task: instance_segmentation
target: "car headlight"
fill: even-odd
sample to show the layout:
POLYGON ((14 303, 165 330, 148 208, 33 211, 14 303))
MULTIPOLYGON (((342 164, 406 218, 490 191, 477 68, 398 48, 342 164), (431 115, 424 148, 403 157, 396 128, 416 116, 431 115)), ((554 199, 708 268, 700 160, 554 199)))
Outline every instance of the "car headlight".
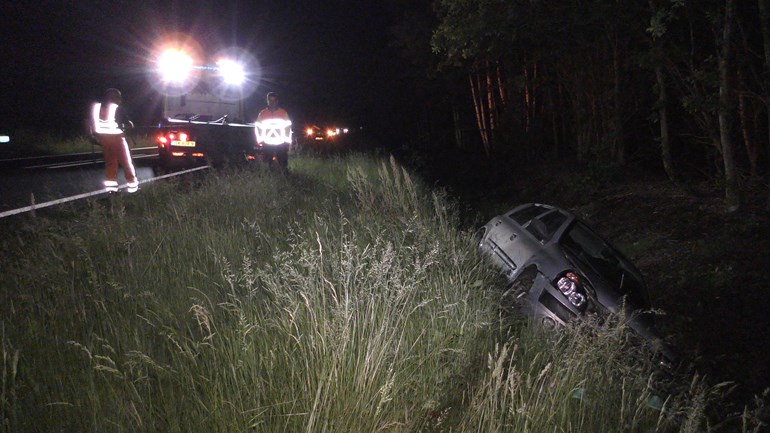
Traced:
POLYGON ((558 279, 556 285, 559 290, 569 301, 572 305, 579 309, 581 309, 585 307, 587 303, 587 298, 584 290, 581 285, 581 278, 576 274, 572 272, 568 272, 558 279))

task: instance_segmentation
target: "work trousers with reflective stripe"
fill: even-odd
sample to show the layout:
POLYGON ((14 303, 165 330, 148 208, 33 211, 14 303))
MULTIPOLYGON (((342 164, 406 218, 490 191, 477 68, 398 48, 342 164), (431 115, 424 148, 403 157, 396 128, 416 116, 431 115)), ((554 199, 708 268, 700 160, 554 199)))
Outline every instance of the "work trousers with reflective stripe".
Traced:
POLYGON ((105 162, 105 181, 117 181, 118 165, 122 167, 125 178, 129 185, 137 185, 137 179, 131 157, 127 141, 123 135, 115 134, 116 135, 103 134, 99 134, 98 139, 101 145, 105 162))

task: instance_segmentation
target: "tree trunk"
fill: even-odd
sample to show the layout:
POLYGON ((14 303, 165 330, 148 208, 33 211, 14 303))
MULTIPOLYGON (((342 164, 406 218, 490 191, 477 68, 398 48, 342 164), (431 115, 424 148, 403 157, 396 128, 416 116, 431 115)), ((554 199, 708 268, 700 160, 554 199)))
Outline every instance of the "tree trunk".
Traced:
POLYGON ((659 119, 660 135, 661 157, 662 163, 667 176, 673 183, 679 183, 679 179, 674 167, 672 155, 668 122, 668 109, 667 111, 668 98, 667 89, 662 66, 655 66, 655 74, 657 82, 658 92, 657 110, 659 119))
POLYGON ((621 100, 621 74, 620 55, 618 45, 618 38, 615 33, 612 40, 613 70, 613 80, 612 101, 610 119, 611 124, 610 128, 611 132, 611 145, 613 149, 613 158, 615 163, 621 166, 625 164, 625 146, 622 116, 621 111, 622 107, 621 100))
POLYGON ((469 72, 469 81, 478 127, 482 142, 486 156, 490 156, 489 142, 486 127, 486 121, 484 117, 483 106, 479 98, 480 96, 480 87, 477 92, 478 81, 474 82, 473 73, 469 72))
POLYGON ((724 166, 725 192, 725 202, 728 212, 735 212, 740 206, 737 169, 734 156, 734 144, 730 132, 730 96, 732 90, 729 77, 729 71, 732 65, 730 59, 732 55, 731 46, 735 6, 735 0, 725 0, 725 13, 723 26, 721 51, 718 64, 719 74, 719 105, 718 112, 720 136, 724 166))
MULTIPOLYGON (((764 66, 764 73, 765 104, 767 112, 768 139, 768 143, 770 143, 770 107, 767 105, 770 104, 770 24, 768 21, 768 9, 767 0, 758 0, 758 4, 760 15, 761 29, 763 44, 764 66)), ((770 208, 770 191, 768 191, 768 197, 766 205, 769 210, 770 208)))
POLYGON ((494 86, 493 83, 489 64, 487 61, 486 74, 486 93, 489 131, 488 138, 490 144, 490 148, 494 148, 496 139, 497 115, 497 110, 495 102, 494 86))
MULTIPOLYGON (((656 107, 658 115, 660 138, 660 145, 661 159, 665 173, 670 181, 679 184, 680 180, 673 163, 670 135, 668 120, 668 90, 665 78, 661 55, 662 49, 660 39, 654 35, 652 37, 652 52, 654 53, 655 61, 654 72, 657 85, 658 97, 656 107)), ((650 10, 653 17, 659 12, 654 1, 655 0, 649 0, 650 10)))
POLYGON ((538 64, 535 62, 530 65, 525 59, 522 70, 524 79, 523 82, 523 89, 524 107, 523 111, 524 119, 524 132, 529 134, 531 130, 537 109, 537 101, 535 97, 537 74, 538 76, 538 64))
MULTIPOLYGON (((749 117, 747 113, 747 99, 745 91, 738 91, 738 109, 739 123, 741 130, 741 135, 743 139, 744 146, 750 167, 750 175, 752 179, 756 179, 758 175, 758 155, 757 146, 753 139, 749 117)), ((743 74, 739 71, 737 75, 739 89, 746 88, 745 84, 743 74)))
POLYGON ((503 82, 502 73, 501 69, 500 62, 496 62, 496 79, 498 90, 500 102, 501 105, 504 109, 507 103, 507 99, 505 95, 505 88, 503 82))
POLYGON ((462 148, 463 146, 461 125, 460 124, 460 111, 456 102, 453 97, 451 105, 454 130, 454 137, 457 148, 462 148))

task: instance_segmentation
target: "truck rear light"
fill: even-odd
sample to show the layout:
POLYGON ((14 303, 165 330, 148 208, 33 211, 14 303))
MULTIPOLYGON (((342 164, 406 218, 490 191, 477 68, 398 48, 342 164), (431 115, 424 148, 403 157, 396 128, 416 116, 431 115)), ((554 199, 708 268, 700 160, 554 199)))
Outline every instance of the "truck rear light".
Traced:
POLYGON ((204 157, 204 154, 200 152, 195 152, 197 153, 192 153, 191 157, 192 156, 195 157, 204 157))
POLYGON ((185 152, 171 152, 172 156, 178 157, 182 157, 185 156, 185 152))

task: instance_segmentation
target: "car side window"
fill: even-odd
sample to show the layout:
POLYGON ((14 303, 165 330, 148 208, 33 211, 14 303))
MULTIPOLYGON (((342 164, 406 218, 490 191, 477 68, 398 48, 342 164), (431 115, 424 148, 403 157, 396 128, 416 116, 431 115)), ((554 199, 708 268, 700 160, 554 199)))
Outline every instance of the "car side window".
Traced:
POLYGON ((556 232, 564 223, 567 219, 566 215, 556 210, 542 216, 537 219, 541 220, 545 226, 545 232, 549 239, 553 236, 556 232))
POLYGON ((528 232, 534 236, 538 241, 543 242, 550 238, 547 233, 547 229, 545 225, 541 220, 537 219, 532 219, 529 223, 526 228, 528 232))

